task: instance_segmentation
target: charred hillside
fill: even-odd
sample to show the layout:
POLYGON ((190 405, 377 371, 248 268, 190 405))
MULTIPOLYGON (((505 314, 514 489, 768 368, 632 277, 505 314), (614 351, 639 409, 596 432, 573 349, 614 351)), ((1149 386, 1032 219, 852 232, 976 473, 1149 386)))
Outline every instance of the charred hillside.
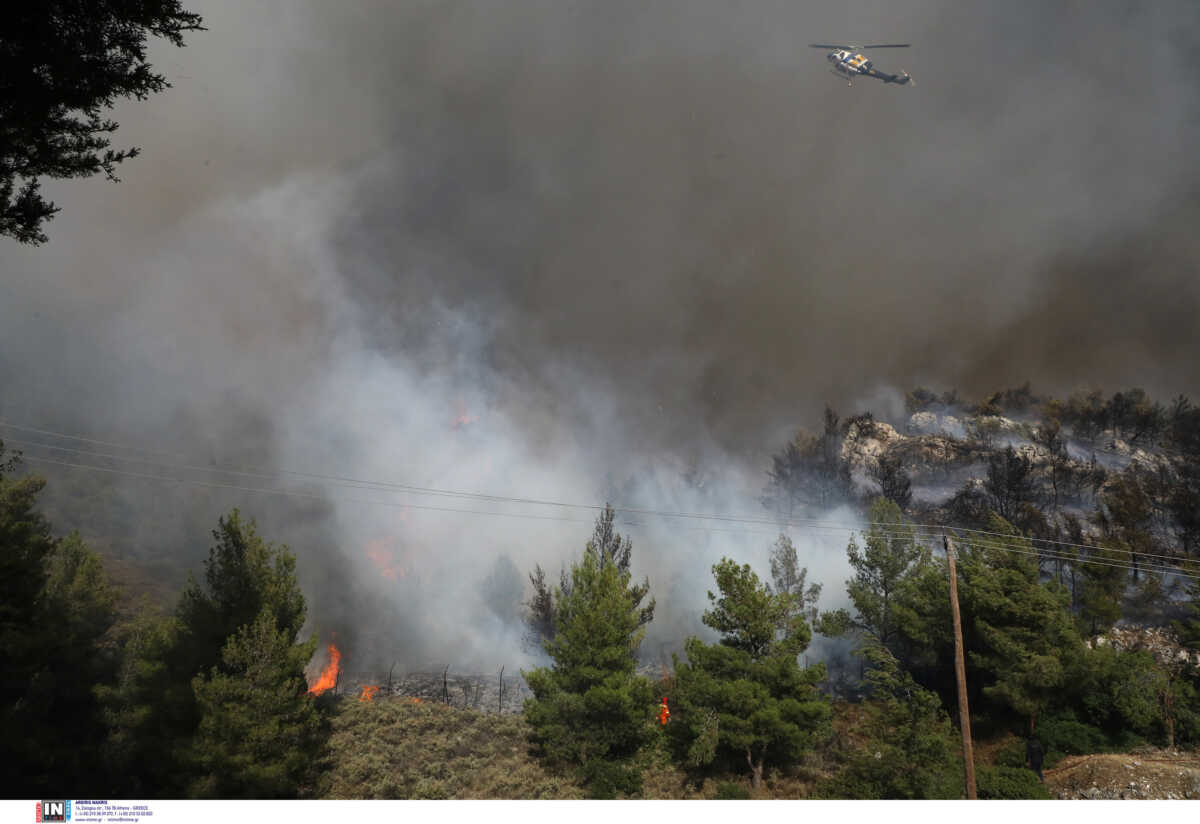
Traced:
POLYGON ((950 392, 939 395, 921 387, 906 394, 905 418, 887 423, 868 412, 842 419, 829 409, 819 435, 803 431, 773 458, 764 504, 787 518, 814 516, 838 501, 867 502, 880 496, 890 499, 917 523, 986 530, 994 512, 1044 548, 1070 544, 1078 554, 1119 552, 1132 563, 1135 582, 1163 572, 1164 566, 1195 562, 1200 556, 1200 410, 1184 396, 1164 405, 1137 388, 1107 396, 1097 390, 1064 398, 1038 396, 1028 384, 970 403, 950 392))

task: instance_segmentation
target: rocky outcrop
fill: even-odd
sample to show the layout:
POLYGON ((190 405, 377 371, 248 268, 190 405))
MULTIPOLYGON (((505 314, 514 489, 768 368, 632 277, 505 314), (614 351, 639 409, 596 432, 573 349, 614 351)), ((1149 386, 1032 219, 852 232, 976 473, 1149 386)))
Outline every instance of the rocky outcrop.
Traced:
POLYGON ((1190 666, 1200 667, 1200 651, 1188 649, 1180 644, 1176 636, 1168 630, 1158 627, 1114 627, 1105 634, 1095 637, 1088 642, 1092 648, 1108 646, 1125 651, 1149 651, 1159 664, 1165 666, 1190 666))

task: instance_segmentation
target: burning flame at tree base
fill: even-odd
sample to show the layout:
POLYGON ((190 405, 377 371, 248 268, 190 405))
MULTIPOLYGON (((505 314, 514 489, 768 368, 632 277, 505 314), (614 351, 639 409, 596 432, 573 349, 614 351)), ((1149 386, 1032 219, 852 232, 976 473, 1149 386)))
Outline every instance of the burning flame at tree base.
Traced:
POLYGON ((308 694, 319 695, 331 689, 336 685, 340 669, 340 661, 341 653, 334 644, 330 643, 328 648, 329 654, 329 662, 322 671, 319 678, 308 690, 308 694))

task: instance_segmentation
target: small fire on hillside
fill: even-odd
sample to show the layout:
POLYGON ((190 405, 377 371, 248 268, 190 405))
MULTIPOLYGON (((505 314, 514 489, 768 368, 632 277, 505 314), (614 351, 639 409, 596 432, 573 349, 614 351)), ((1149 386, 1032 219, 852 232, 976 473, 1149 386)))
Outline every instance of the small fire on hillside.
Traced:
POLYGON ((375 695, 380 691, 381 687, 378 685, 362 685, 360 697, 360 702, 369 702, 373 701, 375 695))
POLYGON ((407 570, 400 557, 395 547, 395 540, 377 539, 366 542, 366 553, 373 563, 381 577, 393 581, 407 577, 407 570))
POLYGON ((309 694, 319 695, 335 687, 340 671, 340 662, 341 654, 335 644, 330 643, 328 647, 329 661, 314 684, 310 685, 309 694))
POLYGON ((453 430, 459 430, 477 421, 477 417, 470 415, 466 407, 460 397, 456 402, 457 415, 452 425, 453 430))

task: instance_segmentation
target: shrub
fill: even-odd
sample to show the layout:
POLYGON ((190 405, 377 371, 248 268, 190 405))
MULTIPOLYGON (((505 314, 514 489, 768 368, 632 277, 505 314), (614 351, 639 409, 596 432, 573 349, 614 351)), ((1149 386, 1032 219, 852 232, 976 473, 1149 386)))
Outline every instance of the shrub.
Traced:
POLYGON ((1121 730, 1112 737, 1112 747, 1110 748, 1120 752, 1127 752, 1148 746, 1149 742, 1142 736, 1131 730, 1121 730))
POLYGON ((1031 799, 1046 800, 1051 798, 1050 794, 1034 773, 1028 769, 997 766, 999 767, 983 767, 978 771, 977 788, 979 799, 996 800, 1010 800, 1031 799))
POLYGON ((600 759, 593 759, 584 764, 580 771, 582 778, 588 787, 590 799, 613 799, 622 794, 630 798, 641 794, 643 781, 641 773, 629 765, 600 759))
POLYGON ((751 796, 750 790, 743 785, 735 782, 727 781, 716 784, 715 800, 749 800, 751 796))
POLYGON ((1045 719, 1039 726, 1037 732, 1046 753, 1056 752, 1066 754, 1084 754, 1104 751, 1108 749, 1108 740, 1104 733, 1098 728, 1067 718, 1053 717, 1045 719))
POLYGON ((1022 741, 1017 741, 997 752, 994 761, 995 765, 1000 767, 1021 768, 1025 767, 1025 745, 1022 741))

